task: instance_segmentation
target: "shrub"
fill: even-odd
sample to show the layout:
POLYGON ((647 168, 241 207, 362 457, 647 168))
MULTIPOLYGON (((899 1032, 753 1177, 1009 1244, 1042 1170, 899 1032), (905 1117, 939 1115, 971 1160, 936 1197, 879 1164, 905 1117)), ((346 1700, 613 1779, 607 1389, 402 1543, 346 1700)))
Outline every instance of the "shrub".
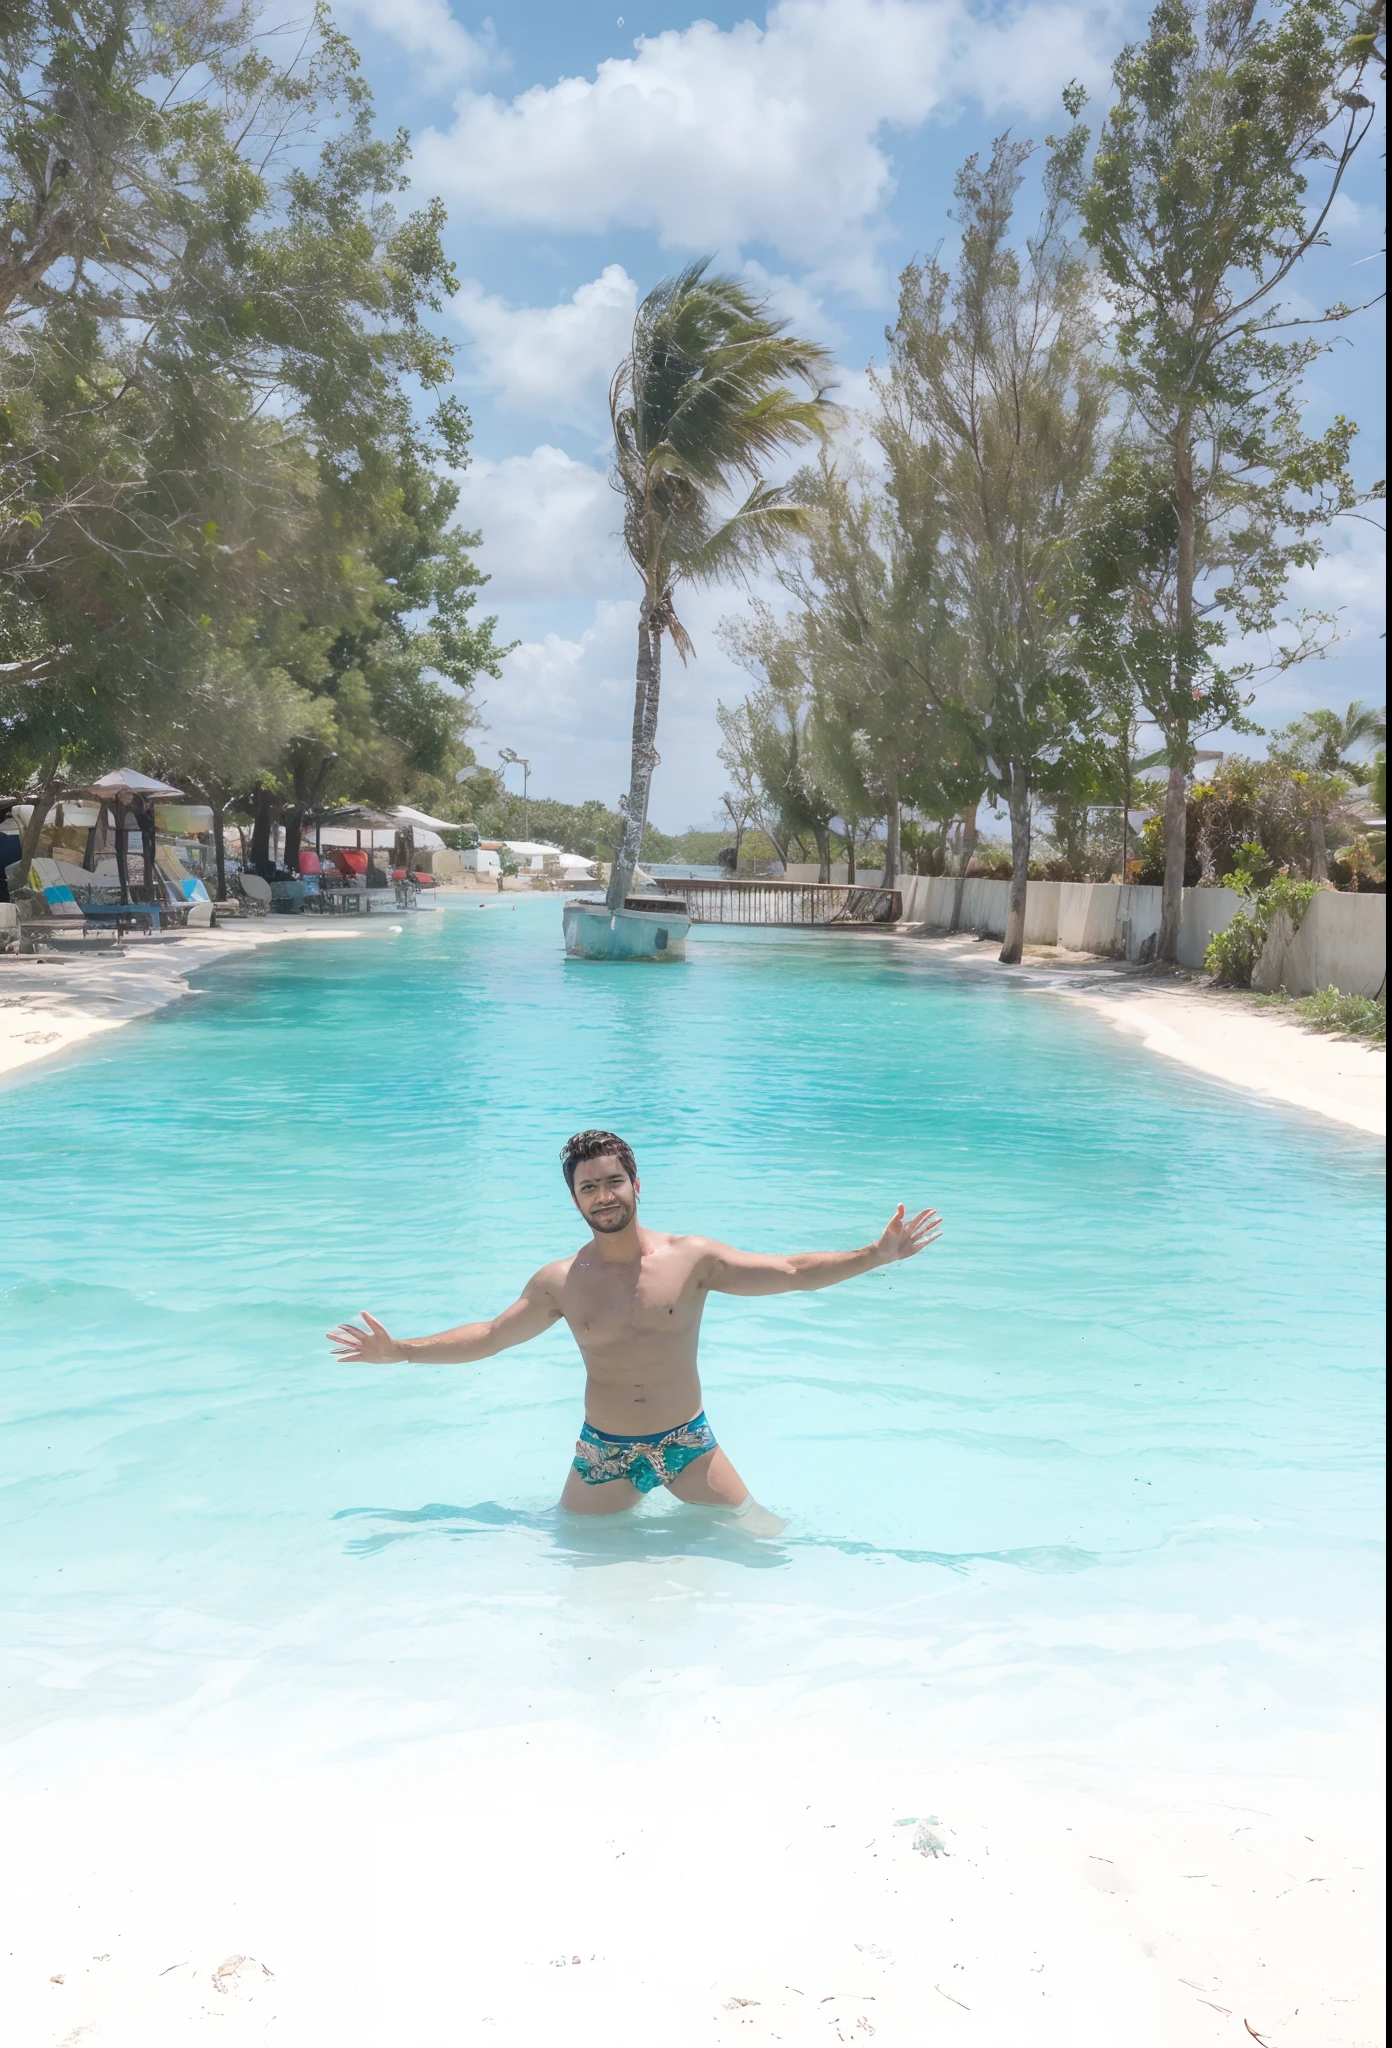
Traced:
POLYGON ((1386 1031, 1386 1001, 1355 994, 1346 994, 1331 986, 1311 996, 1296 1000, 1291 1007, 1298 1016, 1315 1030, 1385 1043, 1386 1031))
POLYGON ((1260 890, 1255 890, 1241 869, 1225 878, 1228 886, 1242 889, 1247 898, 1247 907, 1238 911, 1225 930, 1216 934, 1206 950, 1205 965, 1218 984, 1248 988, 1276 916, 1285 911, 1294 931, 1298 931, 1309 904, 1319 892, 1318 885, 1280 874, 1260 890))

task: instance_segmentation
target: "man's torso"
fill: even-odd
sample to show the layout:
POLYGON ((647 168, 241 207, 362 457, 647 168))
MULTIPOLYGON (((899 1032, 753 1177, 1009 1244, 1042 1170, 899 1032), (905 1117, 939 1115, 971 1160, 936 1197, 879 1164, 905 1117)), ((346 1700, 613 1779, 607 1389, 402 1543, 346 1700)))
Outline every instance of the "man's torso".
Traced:
POLYGON ((546 1282, 577 1343, 587 1368, 586 1416, 594 1427, 612 1434, 643 1435, 678 1426, 699 1412, 702 1404, 697 1359, 701 1318, 708 1292, 709 1249, 703 1239, 644 1232, 642 1258, 622 1263, 603 1260, 591 1245, 546 1270, 546 1282))

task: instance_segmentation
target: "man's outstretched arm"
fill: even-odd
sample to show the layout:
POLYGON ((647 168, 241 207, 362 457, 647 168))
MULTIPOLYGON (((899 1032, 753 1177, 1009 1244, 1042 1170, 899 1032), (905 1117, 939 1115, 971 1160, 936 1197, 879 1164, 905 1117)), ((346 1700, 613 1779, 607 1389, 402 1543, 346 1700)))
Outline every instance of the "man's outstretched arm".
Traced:
POLYGON ((363 1326, 348 1322, 327 1333, 337 1358, 345 1362, 371 1364, 405 1362, 429 1364, 472 1363, 531 1340, 559 1320, 561 1310, 542 1273, 532 1278, 518 1300, 494 1318, 425 1337, 399 1340, 392 1337, 382 1324, 365 1311, 361 1311, 363 1326))
POLYGON ((722 1245, 712 1245, 709 1252, 708 1284, 713 1291, 745 1296, 758 1296, 822 1288, 916 1255, 937 1239, 943 1227, 936 1211, 926 1210, 909 1220, 901 1203, 877 1242, 852 1251, 769 1256, 738 1251, 722 1245))

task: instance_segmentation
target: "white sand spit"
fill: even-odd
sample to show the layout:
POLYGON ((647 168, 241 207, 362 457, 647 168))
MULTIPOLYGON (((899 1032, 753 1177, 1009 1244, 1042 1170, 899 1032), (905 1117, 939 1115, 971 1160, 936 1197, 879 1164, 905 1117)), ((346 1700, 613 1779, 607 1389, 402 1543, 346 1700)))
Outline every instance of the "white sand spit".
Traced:
POLYGON ((89 1038, 149 1014, 190 993, 187 976, 211 965, 244 956, 260 946, 293 940, 359 937, 366 925, 323 925, 300 918, 253 919, 167 942, 131 941, 119 951, 60 956, 0 956, 0 1078, 68 1050, 89 1038))
POLYGON ((1377 1136, 1386 1136, 1386 1047, 1315 1033, 1283 1010, 1258 1008, 1252 997, 1214 988, 1198 977, 1041 948, 1016 968, 1002 967, 996 958, 998 940, 983 942, 972 936, 932 934, 900 942, 927 947, 964 971, 1016 978, 1021 984, 1083 1003, 1117 1029, 1139 1036, 1147 1049, 1219 1081, 1377 1136))

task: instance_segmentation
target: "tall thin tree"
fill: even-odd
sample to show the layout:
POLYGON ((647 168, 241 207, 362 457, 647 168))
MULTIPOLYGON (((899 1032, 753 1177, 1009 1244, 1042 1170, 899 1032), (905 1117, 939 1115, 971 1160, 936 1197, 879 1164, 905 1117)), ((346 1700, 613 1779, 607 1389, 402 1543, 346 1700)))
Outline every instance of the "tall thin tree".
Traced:
MULTIPOLYGON (((1341 417, 1321 436, 1306 435, 1300 420, 1300 381, 1325 344, 1313 337, 1278 339, 1278 331, 1342 320, 1351 310, 1340 304, 1310 319, 1282 296, 1303 256, 1324 242, 1329 212, 1376 112, 1359 87, 1376 50, 1368 19, 1340 0, 1289 0, 1260 10, 1253 0, 1161 0, 1143 43, 1125 48, 1113 68, 1117 98, 1104 126, 1082 205, 1086 237, 1097 255, 1115 315, 1118 375, 1140 425, 1141 464, 1132 480, 1135 540, 1119 572, 1136 594, 1137 682, 1166 741, 1168 765, 1160 958, 1177 958, 1185 858, 1186 789, 1197 731, 1234 721, 1248 670, 1225 668, 1220 655, 1229 624, 1244 634, 1267 633, 1277 626, 1288 573, 1317 559, 1319 526, 1356 499, 1346 462, 1353 427, 1341 417)), ((1318 650, 1318 622, 1302 621, 1280 666, 1318 650)))
POLYGON ((804 529, 804 513, 788 489, 767 482, 766 469, 785 449, 820 439, 835 413, 825 393, 832 363, 825 348, 786 334, 765 303, 733 278, 711 273, 705 259, 655 286, 638 308, 630 349, 614 374, 609 397, 615 449, 611 480, 623 503, 623 542, 641 583, 629 791, 621 804, 625 824, 607 892, 610 911, 621 909, 640 855, 654 768, 664 635, 685 661, 693 645, 675 610, 674 593, 680 581, 700 584, 743 573, 780 550, 804 529))

